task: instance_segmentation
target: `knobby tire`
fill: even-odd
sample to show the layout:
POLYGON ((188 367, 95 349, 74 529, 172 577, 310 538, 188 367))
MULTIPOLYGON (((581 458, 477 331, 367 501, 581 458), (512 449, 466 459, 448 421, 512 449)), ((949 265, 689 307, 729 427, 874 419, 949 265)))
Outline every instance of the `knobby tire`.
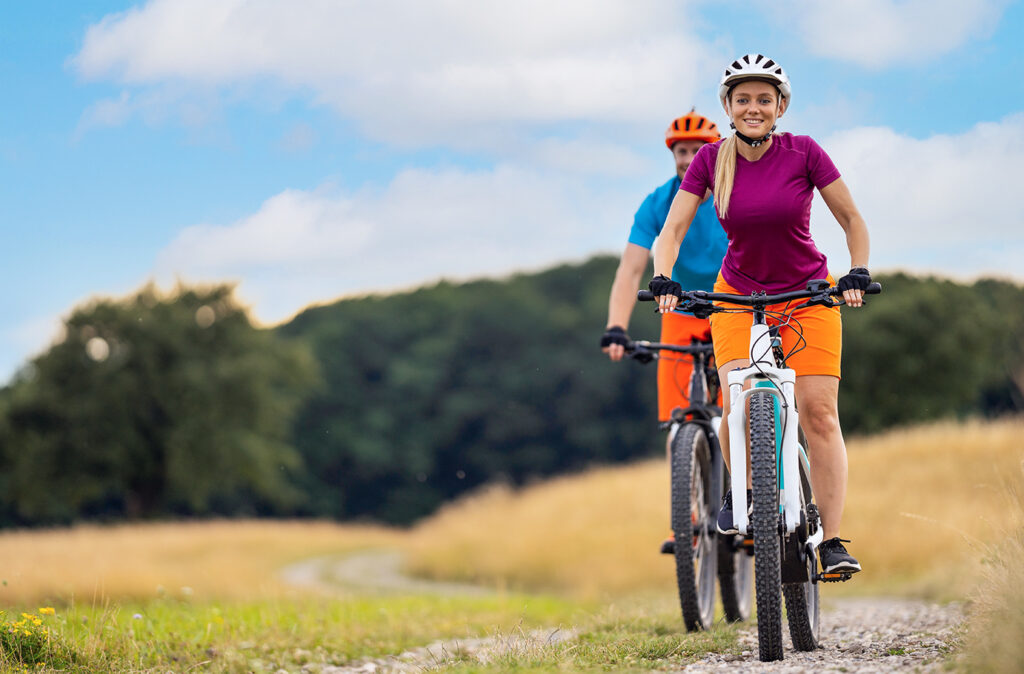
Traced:
POLYGON ((712 624, 714 609, 715 550, 712 517, 714 506, 710 499, 712 475, 710 445, 705 429, 697 424, 689 423, 681 426, 673 439, 671 448, 672 462, 672 509, 671 518, 675 541, 676 577, 682 615, 687 631, 695 631, 709 628, 712 624))
POLYGON ((777 480, 774 397, 768 392, 755 392, 750 397, 750 453, 753 496, 751 526, 754 541, 755 555, 754 559, 759 651, 760 661, 783 660, 782 628, 781 557, 779 527, 779 490, 777 480))

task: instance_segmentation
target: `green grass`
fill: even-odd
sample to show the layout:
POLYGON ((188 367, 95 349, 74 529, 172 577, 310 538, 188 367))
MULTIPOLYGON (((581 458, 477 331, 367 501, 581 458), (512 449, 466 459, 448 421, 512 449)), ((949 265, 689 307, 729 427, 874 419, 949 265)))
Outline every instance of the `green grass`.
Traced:
MULTIPOLYGON (((559 644, 524 640, 525 646, 501 648, 486 664, 454 651, 433 663, 445 671, 477 671, 640 670, 684 665, 710 651, 730 652, 736 649, 736 629, 723 625, 705 633, 686 635, 671 598, 631 603, 627 608, 543 596, 511 595, 478 598, 419 595, 201 603, 169 599, 118 605, 57 607, 55 615, 40 615, 52 649, 38 659, 23 660, 11 645, 0 641, 0 671, 137 672, 195 671, 218 672, 316 671, 326 665, 340 665, 368 658, 397 654, 442 639, 516 635, 576 628, 578 637, 559 644)), ((8 610, 8 619, 20 618, 20 611, 8 610)))
MULTIPOLYGON (((57 662, 46 663, 68 671, 183 671, 192 667, 215 672, 273 672, 283 668, 292 672, 307 664, 341 664, 364 657, 396 653, 446 637, 481 636, 520 625, 531 628, 574 621, 592 607, 551 598, 508 595, 489 598, 451 598, 428 596, 282 600, 222 603, 197 603, 169 600, 95 607, 82 605, 56 609, 56 615, 43 617, 54 643, 61 644, 57 662)), ((0 654, 0 671, 19 671, 24 666, 17 654, 6 648, 0 654)))
POLYGON ((687 634, 673 602, 654 601, 659 607, 651 610, 649 600, 645 608, 638 605, 622 609, 613 607, 587 618, 579 628, 577 638, 562 642, 515 646, 497 654, 486 664, 470 660, 454 662, 437 670, 447 672, 479 672, 634 671, 679 669, 709 653, 738 653, 737 627, 719 622, 709 631, 687 634))

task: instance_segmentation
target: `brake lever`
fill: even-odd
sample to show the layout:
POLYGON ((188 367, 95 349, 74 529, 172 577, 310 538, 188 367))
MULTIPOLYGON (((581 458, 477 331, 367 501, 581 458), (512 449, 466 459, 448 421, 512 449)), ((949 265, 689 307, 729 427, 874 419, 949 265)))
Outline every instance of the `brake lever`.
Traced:
POLYGON ((679 307, 683 310, 691 312, 696 318, 703 319, 707 319, 713 314, 715 309, 712 303, 705 300, 692 299, 679 307))
POLYGON ((845 305, 845 300, 841 298, 835 299, 827 293, 824 293, 810 298, 805 302, 797 306, 796 309, 804 308, 812 306, 823 306, 829 308, 845 305))

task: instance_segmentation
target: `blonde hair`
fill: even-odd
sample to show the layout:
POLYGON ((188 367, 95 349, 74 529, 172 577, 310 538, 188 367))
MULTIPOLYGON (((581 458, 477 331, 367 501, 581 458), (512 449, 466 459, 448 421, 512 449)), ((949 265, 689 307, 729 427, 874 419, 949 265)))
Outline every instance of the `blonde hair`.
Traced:
POLYGON ((737 148, 737 137, 733 135, 721 142, 716 160, 715 173, 714 200, 720 219, 726 219, 735 177, 737 148))

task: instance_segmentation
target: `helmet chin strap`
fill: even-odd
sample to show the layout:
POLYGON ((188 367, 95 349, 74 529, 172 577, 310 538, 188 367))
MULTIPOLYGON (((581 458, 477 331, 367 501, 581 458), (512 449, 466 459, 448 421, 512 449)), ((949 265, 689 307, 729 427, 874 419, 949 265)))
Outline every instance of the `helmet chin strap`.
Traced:
POLYGON ((737 130, 735 124, 731 122, 730 126, 738 138, 752 147, 758 147, 770 139, 777 126, 776 124, 770 129, 768 133, 759 139, 752 138, 743 134, 737 130))

